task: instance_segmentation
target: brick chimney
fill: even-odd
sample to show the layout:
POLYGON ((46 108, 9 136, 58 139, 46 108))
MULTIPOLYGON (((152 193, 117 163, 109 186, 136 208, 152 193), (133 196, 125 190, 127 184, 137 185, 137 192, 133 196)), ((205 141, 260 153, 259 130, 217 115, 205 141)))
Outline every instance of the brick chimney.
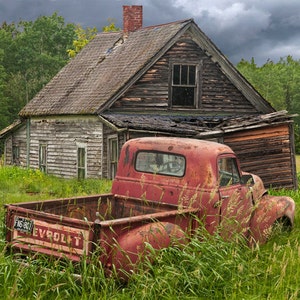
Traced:
POLYGON ((127 33, 132 32, 141 28, 142 28, 143 24, 143 6, 133 5, 131 6, 123 6, 123 29, 124 33, 127 33))

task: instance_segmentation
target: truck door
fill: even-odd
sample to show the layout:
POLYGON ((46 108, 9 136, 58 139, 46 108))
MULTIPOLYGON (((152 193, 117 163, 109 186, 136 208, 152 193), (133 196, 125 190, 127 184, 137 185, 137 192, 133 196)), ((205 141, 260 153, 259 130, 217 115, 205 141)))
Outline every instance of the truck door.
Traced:
POLYGON ((251 195, 247 186, 247 185, 241 183, 241 176, 235 156, 223 156, 218 158, 219 190, 219 202, 218 204, 220 208, 220 234, 225 238, 230 238, 235 232, 247 236, 249 233, 249 227, 251 215, 253 207, 251 195))

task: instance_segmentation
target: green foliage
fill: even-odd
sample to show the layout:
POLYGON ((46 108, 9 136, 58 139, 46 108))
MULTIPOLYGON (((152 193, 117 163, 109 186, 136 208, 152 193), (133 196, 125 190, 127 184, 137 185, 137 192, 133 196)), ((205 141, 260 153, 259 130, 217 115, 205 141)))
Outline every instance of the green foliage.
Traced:
POLYGON ((295 124, 295 130, 294 128, 295 138, 295 149, 297 154, 300 154, 300 126, 297 124, 299 123, 295 124))
MULTIPOLYGON (((300 299, 300 214, 296 210, 295 226, 291 232, 273 236, 266 245, 249 248, 241 238, 237 236, 237 242, 226 242, 218 236, 210 236, 201 225, 189 244, 156 251, 149 246, 149 250, 152 256, 139 266, 136 272, 132 274, 127 283, 122 282, 113 277, 108 278, 99 264, 97 256, 91 258, 92 263, 88 264, 84 257, 81 262, 75 265, 67 261, 58 261, 41 258, 27 258, 25 265, 17 263, 10 254, 6 253, 4 235, 0 233, 0 293, 2 299, 136 299, 275 299, 300 299), (80 281, 74 273, 81 276, 80 281)), ((74 195, 107 192, 110 187, 110 181, 102 180, 64 180, 45 175, 41 172, 13 167, 0 168, 0 192, 2 204, 18 201, 64 197, 74 195)), ((280 195, 288 195, 294 199, 298 208, 300 202, 300 195, 298 191, 288 190, 277 190, 270 193, 280 195)))
POLYGON ((108 19, 109 25, 103 27, 102 30, 104 32, 116 32, 121 31, 121 28, 116 27, 114 20, 110 19, 108 19))
POLYGON ((76 179, 65 180, 54 176, 49 176, 38 170, 24 169, 17 167, 0 167, 0 204, 29 201, 40 199, 69 197, 73 195, 85 195, 90 194, 105 193, 110 191, 111 181, 107 180, 89 179, 79 181, 76 179))
POLYGON ((90 28, 84 29, 79 25, 78 25, 75 30, 76 35, 77 37, 73 42, 73 48, 67 50, 69 57, 72 58, 76 56, 84 47, 85 46, 96 36, 97 30, 96 28, 90 28))
POLYGON ((287 56, 285 59, 281 58, 279 62, 275 63, 272 60, 259 67, 256 64, 253 58, 250 63, 242 59, 237 65, 238 70, 242 73, 261 94, 268 101, 269 101, 276 110, 281 110, 285 109, 292 113, 293 112, 299 111, 300 88, 298 83, 300 79, 300 61, 295 61, 291 56, 287 56))
POLYGON ((21 21, 17 24, 13 23, 11 24, 3 23, 0 29, 0 108, 0 130, 10 124, 16 119, 19 112, 26 103, 33 98, 36 93, 68 62, 68 58, 67 49, 70 48, 75 37, 75 25, 65 23, 63 18, 55 13, 50 17, 42 16, 34 21, 21 21))
MULTIPOLYGON (((97 29, 95 28, 91 28, 83 29, 79 24, 75 30, 77 38, 73 41, 73 46, 72 48, 67 50, 69 57, 72 58, 76 56, 96 35, 97 33, 97 29)), ((114 32, 122 30, 114 25, 116 24, 111 20, 109 20, 110 24, 102 28, 103 32, 114 32)))
POLYGON ((300 87, 299 83, 300 79, 300 60, 294 60, 291 55, 281 59, 276 63, 269 61, 261 66, 257 66, 253 58, 250 62, 242 60, 237 64, 237 68, 265 99, 277 110, 286 110, 291 114, 298 114, 298 116, 294 118, 296 125, 295 129, 296 129, 295 135, 296 139, 296 152, 300 154, 300 139, 299 134, 300 118, 300 87))

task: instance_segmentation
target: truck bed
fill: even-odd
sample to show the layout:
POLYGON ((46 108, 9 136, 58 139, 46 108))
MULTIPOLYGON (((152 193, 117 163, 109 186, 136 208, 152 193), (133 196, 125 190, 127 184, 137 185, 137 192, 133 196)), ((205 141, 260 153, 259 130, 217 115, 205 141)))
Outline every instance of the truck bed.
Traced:
POLYGON ((31 251, 59 257, 66 257, 74 261, 79 261, 83 256, 87 256, 91 254, 95 248, 101 246, 103 252, 108 253, 111 249, 111 242, 126 232, 147 223, 159 221, 165 221, 173 223, 178 223, 185 228, 188 226, 188 220, 185 216, 197 210, 193 209, 185 209, 179 210, 178 206, 162 203, 148 201, 109 194, 103 194, 89 196, 20 203, 16 204, 6 204, 6 238, 11 249, 16 252, 27 253, 31 251))
POLYGON ((177 206, 168 204, 164 204, 155 202, 143 201, 139 199, 132 198, 128 198, 111 194, 99 194, 101 195, 96 195, 80 197, 58 199, 32 202, 28 202, 6 205, 6 206, 21 212, 23 209, 27 212, 35 213, 33 212, 45 213, 58 216, 61 218, 66 217, 73 218, 86 221, 93 222, 97 219, 100 219, 101 221, 132 217, 136 216, 177 209, 177 206))

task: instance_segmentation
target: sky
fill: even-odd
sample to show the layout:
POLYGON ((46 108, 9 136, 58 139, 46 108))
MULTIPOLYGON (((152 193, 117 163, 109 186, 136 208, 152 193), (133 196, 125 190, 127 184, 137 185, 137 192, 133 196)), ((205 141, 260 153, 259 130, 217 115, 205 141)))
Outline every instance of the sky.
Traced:
POLYGON ((21 20, 34 20, 40 16, 49 16, 56 12, 65 19, 67 23, 79 24, 84 27, 96 28, 102 32, 102 27, 108 25, 111 20, 115 22, 116 26, 122 28, 122 5, 143 5, 143 26, 157 25, 175 21, 193 18, 200 28, 234 65, 242 59, 250 61, 253 57, 259 66, 270 60, 276 63, 281 58, 291 55, 296 60, 300 60, 300 0, 176 0, 52 0, 0 0, 0 26, 4 21, 8 23, 17 22, 21 20))

